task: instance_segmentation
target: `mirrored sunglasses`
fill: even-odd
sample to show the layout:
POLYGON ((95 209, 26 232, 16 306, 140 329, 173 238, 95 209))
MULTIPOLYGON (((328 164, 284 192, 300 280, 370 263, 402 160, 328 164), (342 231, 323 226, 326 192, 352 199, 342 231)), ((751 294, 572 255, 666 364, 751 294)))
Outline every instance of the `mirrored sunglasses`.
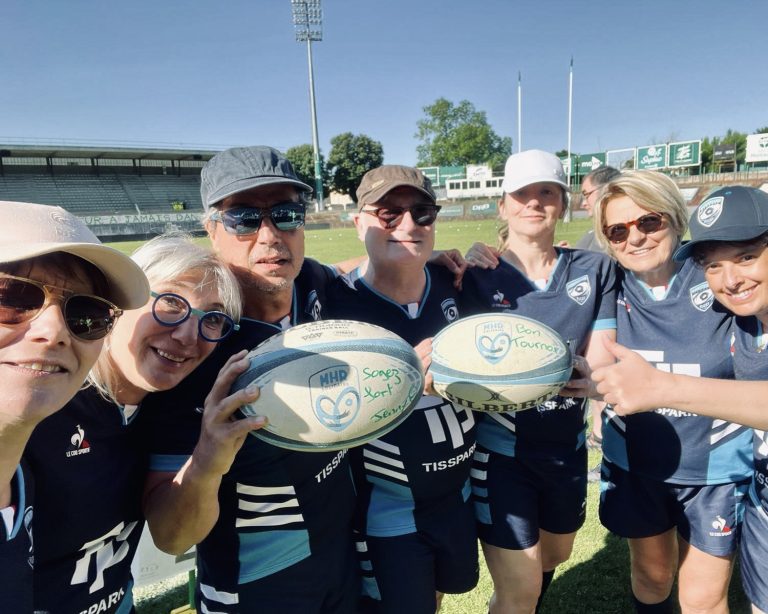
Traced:
POLYGON ((441 208, 439 205, 427 204, 419 204, 407 208, 401 207, 389 207, 385 206, 369 209, 361 209, 361 212, 377 217, 386 229, 391 229, 397 227, 401 222, 406 212, 410 213, 414 223, 420 226, 427 226, 434 223, 441 208))
POLYGON ((79 293, 26 278, 0 273, 0 325, 15 325, 33 320, 53 302, 59 302, 67 328, 72 336, 83 341, 93 341, 101 339, 107 335, 122 312, 116 305, 100 297, 79 293))
POLYGON ((286 202, 276 204, 268 208, 264 208, 236 205, 232 208, 222 211, 215 210, 210 216, 211 220, 221 222, 228 233, 239 235, 245 235, 257 233, 265 217, 269 217, 276 228, 282 231, 296 230, 305 224, 306 210, 304 204, 293 202, 286 202))
POLYGON ((151 291, 151 296, 155 298, 152 308, 152 313, 156 321, 162 325, 170 327, 181 325, 194 314, 198 319, 198 331, 200 336, 208 342, 218 342, 226 338, 231 332, 239 330, 239 325, 227 314, 220 311, 204 311, 193 308, 185 298, 175 293, 158 293, 151 291))
POLYGON ((634 226, 643 234, 648 234, 660 230, 664 221, 663 215, 658 213, 649 213, 629 222, 613 224, 608 226, 604 226, 603 232, 607 239, 612 243, 620 243, 626 241, 629 235, 631 227, 634 226))

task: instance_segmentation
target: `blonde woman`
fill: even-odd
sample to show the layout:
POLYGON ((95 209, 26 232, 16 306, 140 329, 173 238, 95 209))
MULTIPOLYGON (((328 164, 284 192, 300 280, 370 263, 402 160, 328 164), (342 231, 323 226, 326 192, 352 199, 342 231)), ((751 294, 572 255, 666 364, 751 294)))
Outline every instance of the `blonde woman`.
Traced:
MULTIPOLYGON (((750 480, 752 456, 750 430, 732 423, 696 415, 695 411, 661 407, 650 413, 623 417, 607 409, 603 433, 603 467, 600 512, 601 521, 610 531, 629 539, 632 587, 637 612, 672 612, 671 586, 677 574, 679 603, 683 612, 728 612, 727 591, 739 530, 742 503, 750 480)), ((654 171, 628 171, 607 184, 595 209, 595 227, 599 240, 625 271, 618 299, 618 342, 636 351, 661 370, 678 374, 725 379, 733 378, 733 365, 729 353, 731 338, 731 316, 715 302, 702 270, 689 260, 679 264, 672 258, 687 228, 688 214, 681 194, 673 180, 654 171)))

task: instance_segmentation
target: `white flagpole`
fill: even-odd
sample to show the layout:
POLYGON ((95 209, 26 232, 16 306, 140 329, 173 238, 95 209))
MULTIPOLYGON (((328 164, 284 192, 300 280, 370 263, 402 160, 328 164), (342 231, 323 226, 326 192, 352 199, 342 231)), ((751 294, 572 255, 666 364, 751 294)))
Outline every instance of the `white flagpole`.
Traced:
POLYGON ((518 71, 518 85, 517 89, 518 99, 518 116, 517 120, 518 126, 518 136, 517 140, 518 148, 518 154, 522 149, 522 103, 521 80, 521 73, 522 72, 518 71))
MULTIPOLYGON (((570 60, 569 79, 568 113, 567 155, 568 165, 568 185, 571 186, 571 177, 573 173, 573 161, 571 157, 572 133, 572 105, 573 83, 573 59, 572 55, 570 60)), ((571 221, 571 212, 569 208, 563 221, 567 222, 571 221)))

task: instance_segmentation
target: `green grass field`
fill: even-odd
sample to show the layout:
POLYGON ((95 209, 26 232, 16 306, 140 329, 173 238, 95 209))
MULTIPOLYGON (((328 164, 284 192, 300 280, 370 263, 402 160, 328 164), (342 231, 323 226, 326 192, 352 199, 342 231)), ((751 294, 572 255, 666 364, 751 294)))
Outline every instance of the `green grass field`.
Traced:
MULTIPOLYGON (((541 614, 622 614, 632 611, 629 586, 629 557, 626 542, 609 534, 600 524, 597 518, 599 493, 597 484, 589 484, 587 521, 578 534, 571 559, 559 567, 541 609, 541 614)), ((306 231, 306 255, 327 263, 337 262, 364 253, 353 228, 306 231)), ((440 221, 437 231, 437 249, 457 248, 464 252, 475 240, 496 244, 496 220, 466 221, 440 221)), ((487 601, 492 591, 492 584, 481 555, 481 576, 479 584, 472 592, 461 595, 447 595, 443 602, 441 614, 482 614, 487 612, 487 601)), ((137 593, 137 614, 164 614, 188 601, 185 577, 179 577, 175 587, 159 592, 155 590, 142 590, 137 593)), ((572 246, 590 226, 590 221, 582 219, 566 224, 559 224, 556 241, 567 240, 572 246)), ((741 590, 737 569, 731 584, 730 604, 732 614, 745 614, 749 612, 749 605, 741 590)), ((126 242, 112 245, 128 253, 134 250, 141 242, 126 242)), ((590 452, 590 468, 599 461, 599 453, 590 452)))

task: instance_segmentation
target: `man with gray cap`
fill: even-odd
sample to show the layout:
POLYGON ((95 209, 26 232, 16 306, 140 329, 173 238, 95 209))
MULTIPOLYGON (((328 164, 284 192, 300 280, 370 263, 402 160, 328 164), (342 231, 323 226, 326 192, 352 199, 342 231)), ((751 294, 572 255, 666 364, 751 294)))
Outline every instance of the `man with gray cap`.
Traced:
POLYGON ((269 337, 296 324, 320 319, 327 285, 336 277, 333 270, 304 257, 305 196, 311 188, 299 180, 286 157, 271 147, 243 147, 220 152, 206 164, 201 173, 201 195, 206 210, 205 225, 214 248, 237 276, 245 299, 240 331, 228 337, 201 367, 174 390, 152 396, 141 415, 148 416, 148 437, 152 458, 144 509, 156 544, 165 551, 178 554, 197 544, 198 581, 195 601, 198 611, 224 612, 335 613, 354 612, 359 593, 359 576, 351 533, 354 493, 345 452, 298 452, 281 449, 254 437, 247 437, 229 420, 239 406, 230 396, 215 404, 206 399, 214 384, 226 390, 237 375, 246 369, 245 352, 269 337), (240 351, 235 363, 230 362, 222 379, 215 381, 222 364, 240 351))

